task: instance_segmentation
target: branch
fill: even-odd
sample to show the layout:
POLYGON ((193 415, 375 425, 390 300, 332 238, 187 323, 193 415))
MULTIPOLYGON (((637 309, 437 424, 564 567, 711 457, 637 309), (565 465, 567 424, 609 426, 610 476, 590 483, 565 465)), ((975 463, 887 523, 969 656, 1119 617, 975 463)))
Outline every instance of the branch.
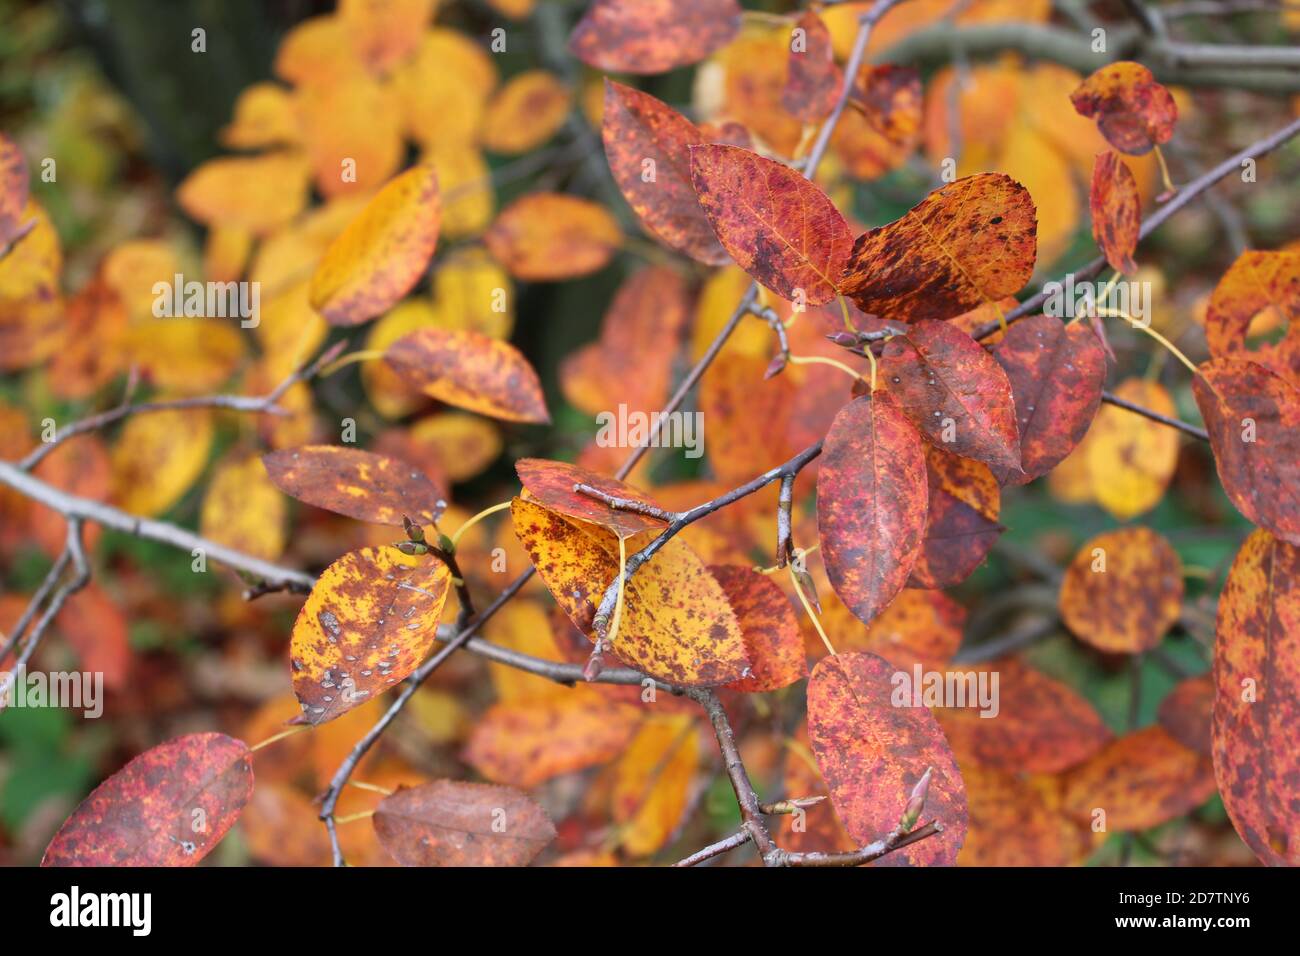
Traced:
POLYGON ((1143 416, 1149 419, 1174 428, 1200 440, 1208 442, 1209 436, 1206 430, 1147 408, 1123 398, 1108 391, 1103 391, 1102 396, 1103 401, 1143 416))
POLYGON ((825 853, 819 852, 791 853, 783 851, 780 865, 795 867, 856 867, 880 858, 894 851, 913 844, 944 831, 943 825, 936 821, 929 823, 909 832, 902 831, 901 827, 894 830, 887 837, 853 851, 842 853, 825 853))

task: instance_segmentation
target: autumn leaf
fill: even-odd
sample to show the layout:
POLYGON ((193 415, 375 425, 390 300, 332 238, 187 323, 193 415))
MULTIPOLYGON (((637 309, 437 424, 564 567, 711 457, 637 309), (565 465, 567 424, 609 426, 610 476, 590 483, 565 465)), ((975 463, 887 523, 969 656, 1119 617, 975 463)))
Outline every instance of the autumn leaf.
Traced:
POLYGON ((963 761, 962 770, 969 810, 969 827, 966 841, 957 860, 959 866, 984 867, 1061 867, 1081 864, 1088 848, 1086 828, 1067 818, 1045 792, 1055 783, 1051 780, 1026 778, 1014 772, 1003 772, 963 761))
POLYGON ((741 25, 741 9, 734 0, 594 0, 570 35, 569 52, 595 69, 611 72, 642 74, 661 73, 700 61, 733 38, 741 25))
POLYGON ((817 512, 819 540, 831 585, 844 603, 860 620, 869 623, 903 588, 920 554, 927 517, 928 488, 924 450, 919 434, 887 394, 879 392, 853 400, 840 411, 826 436, 817 479, 817 512))
POLYGON ((364 75, 348 75, 340 71, 301 87, 295 94, 295 110, 302 136, 302 147, 311 166, 315 188, 324 197, 368 195, 391 179, 403 164, 405 153, 402 131, 401 105, 393 86, 364 75))
POLYGON ((264 235, 285 226, 304 208, 308 196, 309 166, 300 154, 282 150, 251 157, 223 157, 207 161, 189 174, 176 190, 176 201, 191 218, 206 225, 238 226, 258 235, 264 235))
POLYGON ((416 330, 389 346, 383 360, 408 384, 443 402, 506 421, 545 423, 550 421, 540 383, 530 363, 519 351, 509 344, 472 330, 451 330, 433 327, 416 330))
POLYGON ((529 789, 556 776, 607 763, 623 751, 643 719, 640 707, 583 693, 560 698, 511 704, 498 704, 488 709, 476 723, 462 758, 489 780, 529 789))
POLYGON ((688 714, 655 714, 646 718, 614 767, 611 791, 611 817, 620 828, 621 845, 632 856, 649 856, 663 847, 677 830, 688 807, 700 761, 700 743, 695 716, 688 714))
POLYGON ((254 789, 250 750, 244 742, 219 733, 197 733, 172 739, 137 756, 96 788, 60 828, 45 851, 41 866, 193 866, 201 861, 235 823, 254 789))
POLYGON ((792 33, 786 82, 782 95, 782 104, 789 113, 807 124, 820 122, 833 108, 841 81, 840 71, 834 60, 830 34, 822 20, 814 11, 808 10, 800 17, 792 33))
POLYGON ((663 519, 628 509, 616 509, 600 499, 576 490, 578 484, 586 485, 608 496, 652 507, 658 507, 652 500, 634 488, 616 479, 606 477, 568 463, 541 459, 526 458, 516 461, 516 471, 530 498, 547 509, 565 516, 594 524, 624 538, 646 531, 661 531, 668 526, 663 519))
POLYGON ((423 30, 428 27, 440 0, 389 0, 381 3, 374 0, 340 0, 337 6, 337 16, 362 61, 374 72, 382 74, 413 53, 419 42, 423 30))
POLYGON ((1300 252, 1275 252, 1245 251, 1237 258, 1225 273, 1214 290, 1206 307, 1205 322, 1206 339, 1212 357, 1249 359, 1265 366, 1294 385, 1300 386, 1300 252), (1286 321, 1286 333, 1280 340, 1251 346, 1248 341, 1255 333, 1255 319, 1262 314, 1286 321))
POLYGON ((270 561, 280 558, 287 542, 285 526, 287 514, 285 502, 276 485, 270 480, 263 462, 254 456, 228 458, 218 466, 208 486, 200 512, 200 530, 204 537, 239 551, 270 561))
POLYGON ((1161 701, 1158 711, 1158 722, 1179 742, 1205 756, 1211 756, 1212 714, 1216 690, 1213 674, 1206 674, 1181 680, 1161 701))
POLYGON ((286 494, 312 505, 360 520, 401 527, 404 515, 422 526, 434 525, 446 506, 437 489, 421 471, 401 461, 358 449, 322 445, 284 449, 263 455, 262 461, 272 482, 286 494))
POLYGON ((989 468, 981 462, 962 457, 934 446, 927 446, 926 453, 929 494, 928 517, 922 550, 912 570, 909 586, 924 588, 945 588, 961 583, 980 565, 1005 529, 998 521, 1001 495, 998 484, 989 468))
POLYGON ((1021 456, 1021 474, 995 468, 995 474, 1002 484, 1024 484, 1051 471, 1077 447, 1097 414, 1106 372, 1104 351, 1095 334, 1083 323, 1064 324, 1051 316, 1033 316, 1012 325, 991 353, 1004 370, 1012 391, 1021 456))
POLYGON ((1125 163, 1112 150, 1098 154, 1094 167, 1090 191, 1090 207, 1092 218, 1092 233, 1112 269, 1130 275, 1138 269, 1132 257, 1139 238, 1141 219, 1140 199, 1135 179, 1125 163))
POLYGON ((948 706, 935 709, 936 717, 965 768, 967 756, 980 765, 1010 773, 1058 773, 1091 758, 1109 742, 1112 736, 1090 702, 1069 686, 1046 675, 1017 658, 1004 658, 977 665, 951 665, 946 678, 956 678, 959 687, 969 688, 966 706, 948 706), (991 701, 996 713, 976 693, 980 682, 997 680, 991 701))
POLYGON ((1146 527, 1129 527, 1099 535, 1085 542, 1064 574, 1059 597, 1059 609, 1063 621, 1078 638, 1106 653, 1137 653, 1154 648, 1177 620, 1181 610, 1183 594, 1182 562, 1166 538, 1146 527))
POLYGON ((205 409, 191 410, 167 410, 128 419, 111 451, 114 501, 130 513, 150 517, 161 514, 173 506, 196 482, 207 463, 214 438, 215 429, 211 413, 205 409))
POLYGON ((451 575, 445 563, 431 556, 409 557, 390 546, 349 552, 325 569, 310 593, 293 626, 290 648, 293 688, 303 708, 302 721, 314 725, 325 723, 391 688, 417 668, 434 643, 437 627, 450 587, 451 575))
POLYGON ((1214 773, 1210 761, 1184 746, 1157 725, 1119 737, 1088 761, 1067 772, 1063 800, 1064 809, 1081 822, 1102 823, 1109 833, 1146 830, 1182 816, 1208 799, 1215 791, 1214 773))
POLYGON ((752 674, 728 685, 730 689, 750 693, 773 691, 791 685, 807 676, 808 670, 802 635, 790 600, 771 578, 747 566, 729 565, 711 565, 708 569, 723 590, 738 620, 752 674))
MULTIPOLYGON (((1178 461, 1178 437, 1176 432, 1164 425, 1113 405, 1105 405, 1098 411, 1092 428, 1087 431, 1086 459, 1092 493, 1101 506, 1118 520, 1125 521, 1144 513, 1160 502, 1173 476, 1178 461)), ((1170 395, 1158 382, 1140 378, 1128 378, 1113 390, 1118 397, 1170 417, 1176 417, 1177 410, 1170 395)))
POLYGON ((23 216, 28 203, 28 172, 25 159, 17 144, 7 136, 0 132, 0 256, 5 253, 13 242, 26 233, 30 221, 23 216))
POLYGON ((699 128, 661 101, 648 94, 606 79, 601 134, 612 177, 643 225, 662 242, 700 262, 715 266, 729 261, 697 199, 691 179, 690 146, 712 141, 699 128))
POLYGON ((618 223, 604 207, 585 199, 552 193, 536 193, 522 197, 503 210, 483 237, 488 250, 516 278, 532 281, 558 281, 586 275, 604 267, 624 242, 618 223))
MULTIPOLYGON (((673 537, 627 581, 620 628, 612 643, 617 658, 653 677, 682 686, 706 686, 727 683, 743 677, 750 666, 737 621, 724 592, 703 563, 685 543, 673 537)), ((588 522, 570 519, 526 499, 516 498, 511 505, 515 532, 557 603, 582 632, 593 637, 595 612, 606 590, 619 574, 619 551, 616 535, 588 522)), ((649 541, 654 531, 630 538, 627 550, 631 554, 649 541)))
POLYGON ((934 715, 925 707, 899 707, 892 702, 894 667, 870 653, 846 653, 824 657, 814 669, 808 688, 808 723, 810 740, 819 768, 828 785, 835 811, 850 836, 861 846, 879 839, 898 826, 913 788, 928 768, 932 775, 921 823, 936 821, 945 829, 932 837, 891 853, 879 862, 888 865, 953 865, 965 838, 967 823, 965 788, 952 752, 934 715))
POLYGON ((1018 292, 1031 277, 1036 259, 1036 219, 1034 202, 1025 188, 1006 175, 978 173, 936 190, 899 220, 867 232, 856 239, 839 288, 864 311, 888 320, 909 321, 948 319, 971 308, 1018 292))
POLYGON ((948 323, 924 320, 908 328, 907 333, 887 340, 879 364, 888 391, 908 418, 936 447, 1016 474, 1020 468, 1020 449, 1010 382, 998 362, 967 333, 948 323))
POLYGON ((824 192, 793 168, 738 147, 706 144, 690 148, 692 181, 700 204, 719 240, 739 266, 761 284, 796 304, 817 305, 830 301, 838 294, 837 284, 853 240, 847 222, 824 192))
POLYGON ((676 343, 690 315, 690 289, 681 273, 667 266, 648 266, 630 275, 619 288, 604 315, 599 340, 575 351, 560 363, 560 381, 563 394, 574 406, 594 417, 625 404, 629 413, 657 414, 667 403, 677 357, 675 348, 662 348, 664 341, 676 343))
POLYGON ((1156 81, 1148 68, 1136 62, 1123 61, 1109 64, 1090 74, 1071 95, 1071 101, 1079 114, 1096 120, 1099 130, 1109 143, 1121 152, 1132 155, 1142 155, 1170 139, 1178 113, 1177 106, 1168 90, 1156 81))
POLYGON ((572 97, 568 88, 553 74, 544 70, 529 70, 512 77, 488 104, 480 138, 482 146, 492 152, 503 154, 525 153, 545 143, 561 128, 570 109, 572 97))
POLYGON ((522 792, 507 787, 447 780, 439 780, 416 787, 403 787, 385 798, 374 811, 374 829, 386 850, 403 866, 525 866, 557 836, 554 826, 542 807, 522 792))
POLYGON ((290 91, 272 82, 263 82, 246 87, 235 101, 231 123, 221 129, 219 136, 221 144, 231 149, 258 149, 268 147, 295 145, 302 139, 295 111, 294 99, 290 91))
POLYGON ((434 252, 441 218, 441 203, 436 172, 429 166, 415 166, 390 181, 329 246, 311 278, 310 305, 333 325, 355 326, 385 312, 405 296, 422 276, 434 252))
POLYGON ((1220 358, 1199 366, 1200 374, 1193 379, 1193 392, 1206 424, 1219 478, 1231 502, 1248 520, 1292 544, 1300 544, 1300 390, 1261 365, 1244 360, 1220 358))
POLYGON ((913 149, 919 136, 923 109, 921 77, 914 67, 891 64, 865 65, 854 80, 849 103, 861 113, 868 127, 894 146, 913 149))
POLYGON ((910 671, 917 663, 927 670, 937 670, 946 667, 961 645, 967 614, 966 609, 942 591, 907 587, 865 628, 831 595, 825 597, 822 624, 839 651, 867 651, 886 660, 901 670, 910 671))
POLYGON ((1300 821, 1300 750, 1296 741, 1300 718, 1300 657, 1295 640, 1300 609, 1300 549, 1258 529, 1246 539, 1233 564, 1219 599, 1213 670, 1214 686, 1212 749, 1215 778, 1227 812, 1238 834, 1264 864, 1274 866, 1300 864, 1300 844, 1295 837, 1300 821))
POLYGON ((54 620, 56 626, 76 655, 83 671, 103 676, 104 686, 112 691, 125 687, 131 667, 133 654, 129 634, 130 623, 123 611, 93 580, 70 598, 54 620))

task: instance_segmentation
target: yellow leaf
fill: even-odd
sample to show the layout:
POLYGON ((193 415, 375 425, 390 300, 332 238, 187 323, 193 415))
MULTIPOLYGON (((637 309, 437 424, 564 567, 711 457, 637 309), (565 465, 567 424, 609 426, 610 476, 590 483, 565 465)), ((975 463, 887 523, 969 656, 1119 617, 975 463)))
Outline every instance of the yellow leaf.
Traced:
POLYGON ((232 548, 269 561, 275 561, 283 552, 286 542, 285 524, 287 513, 285 498, 270 481, 261 460, 256 455, 240 458, 228 458, 217 467, 206 492, 201 510, 200 529, 203 536, 232 548))
POLYGON ((206 466, 214 437, 213 419, 209 410, 201 409, 164 411, 135 416, 128 419, 111 453, 115 502, 125 511, 147 517, 157 516, 172 507, 190 488, 206 466))
MULTIPOLYGON (((1166 426, 1113 405, 1103 403, 1087 436, 1087 460, 1091 488, 1096 501, 1117 520, 1126 521, 1151 509, 1160 502, 1176 468, 1178 455, 1178 432, 1166 426)), ((1165 415, 1176 417, 1176 408, 1167 391, 1157 383, 1134 378, 1123 381, 1115 390, 1115 395, 1165 415)))

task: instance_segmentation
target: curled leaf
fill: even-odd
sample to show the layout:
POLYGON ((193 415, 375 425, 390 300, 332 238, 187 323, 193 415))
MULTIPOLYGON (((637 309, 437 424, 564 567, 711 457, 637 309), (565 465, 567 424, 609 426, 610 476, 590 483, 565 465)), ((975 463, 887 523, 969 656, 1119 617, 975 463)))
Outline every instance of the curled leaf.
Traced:
POLYGON ((1142 155, 1170 139, 1177 116, 1177 106, 1169 90, 1156 81, 1148 67, 1130 61, 1110 63, 1091 74, 1071 93, 1071 101, 1079 114, 1096 120, 1099 130, 1109 143, 1121 152, 1131 155, 1142 155))
POLYGON ((1135 179, 1125 163, 1113 152, 1109 150, 1098 154, 1094 167, 1090 190, 1090 207, 1092 218, 1092 233, 1112 269, 1130 275, 1138 269, 1132 257, 1138 241, 1141 221, 1140 199, 1135 179))

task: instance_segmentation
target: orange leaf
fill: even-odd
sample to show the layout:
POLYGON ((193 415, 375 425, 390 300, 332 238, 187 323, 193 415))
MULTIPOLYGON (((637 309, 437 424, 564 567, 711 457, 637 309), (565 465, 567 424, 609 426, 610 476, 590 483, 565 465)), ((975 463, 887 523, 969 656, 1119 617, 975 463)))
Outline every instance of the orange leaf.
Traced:
POLYGON ((928 708, 897 706, 892 702, 894 667, 869 652, 826 656, 816 665, 808 686, 808 731, 818 766, 829 787, 837 815, 852 838, 861 846, 881 838, 898 826, 912 790, 928 768, 933 772, 921 822, 938 821, 944 831, 882 858, 882 865, 953 865, 966 835, 967 809, 963 780, 941 728, 928 708))
POLYGON ((737 618, 753 673, 727 686, 731 689, 744 692, 768 692, 788 686, 806 677, 808 670, 803 638, 790 600, 771 578, 747 566, 727 565, 710 565, 709 570, 722 588, 737 618))
POLYGON ((476 331, 424 328, 403 337, 387 348, 383 358, 407 383, 440 401, 506 421, 545 423, 550 421, 540 383, 529 361, 513 346, 476 331))
POLYGON ((1106 151, 1098 154, 1094 167, 1090 191, 1090 207, 1092 218, 1092 234, 1112 269, 1127 274, 1135 272, 1137 268, 1132 256, 1138 242, 1141 220, 1140 200, 1135 179, 1128 168, 1113 151, 1106 151))
POLYGON ((1193 392, 1207 427, 1219 477, 1231 502, 1248 520, 1294 545, 1300 542, 1300 390, 1261 365, 1238 359, 1216 359, 1200 366, 1200 375, 1193 379, 1193 392))
POLYGON ((483 237, 489 251, 514 277, 532 281, 558 281, 583 276, 603 268, 624 241, 620 228, 608 211, 594 202, 571 196, 547 193, 536 193, 522 197, 503 210, 483 237))
POLYGON ((1219 600, 1213 673, 1215 688, 1212 740, 1214 771, 1227 812, 1237 832, 1261 861, 1272 866, 1300 864, 1300 746, 1296 743, 1300 725, 1300 652, 1296 638, 1300 630, 1300 549, 1259 529, 1246 539, 1233 564, 1219 600))
POLYGON ((292 632, 290 650, 293 689, 303 708, 302 722, 317 725, 333 719, 385 692, 417 668, 431 649, 452 578, 446 564, 432 557, 409 558, 391 546, 350 551, 323 571, 297 616, 292 632))
POLYGON ((1300 252, 1273 252, 1245 251, 1234 261, 1217 285, 1207 305, 1205 319, 1205 334, 1211 357, 1249 359, 1255 361, 1288 380, 1294 385, 1300 386, 1300 252), (1287 323, 1286 335, 1279 341, 1262 344, 1252 348, 1247 343, 1255 317, 1266 310, 1287 323))
POLYGON ((853 243, 848 223, 821 189, 791 167, 738 147, 719 145, 703 145, 691 147, 691 177, 699 202, 719 239, 738 265, 764 286, 799 305, 820 305, 836 297, 839 278, 853 243))
POLYGON ((830 34, 820 17, 809 9, 799 19, 792 33, 786 81, 782 96, 782 104, 789 113, 807 124, 820 122, 833 108, 841 81, 840 71, 834 61, 830 34))
POLYGON ((921 552, 927 514, 928 490, 924 451, 920 437, 887 394, 879 392, 853 400, 840 411, 826 436, 817 479, 817 511, 819 539, 830 582, 842 601, 860 620, 869 623, 903 588, 921 552))
POLYGON ((1064 574, 1059 597, 1059 609, 1064 623, 1083 641, 1107 653, 1139 653, 1156 646, 1180 616, 1183 595, 1182 562, 1164 537, 1148 528, 1134 526, 1098 535, 1083 545, 1064 574))
POLYGON ((945 588, 961 583, 982 563, 1004 529, 998 522, 1001 495, 998 484, 989 468, 981 463, 929 445, 926 450, 929 496, 928 517, 923 548, 912 571, 909 586, 924 588, 945 588))
POLYGON ((1205 756, 1211 756, 1211 734, 1212 712, 1215 695, 1215 683, 1212 673, 1183 680, 1172 689, 1161 702, 1158 712, 1159 723, 1179 742, 1205 756))
POLYGON ((998 468, 995 473, 1003 484, 1023 484, 1045 474, 1066 458, 1085 436, 1099 408, 1106 370, 1104 351, 1094 332, 1083 322, 1066 325, 1051 316, 1035 316, 1012 324, 992 353, 1002 367, 1011 386, 1020 443, 1022 473, 1016 474, 998 468))
POLYGON ((438 780, 421 786, 400 788, 378 804, 373 817, 375 832, 393 858, 405 866, 526 866, 557 834, 544 809, 526 794, 506 787, 446 780, 438 780))
POLYGON ((480 138, 483 148, 501 154, 516 154, 528 152, 549 140, 563 125, 571 105, 572 97, 568 88, 554 75, 544 70, 530 70, 516 75, 500 89, 487 107, 480 138))
POLYGON ((664 520, 630 510, 616 509, 597 498, 575 490, 575 484, 586 484, 607 495, 657 507, 653 501, 634 488, 616 479, 605 477, 568 463, 539 459, 525 458, 516 462, 516 470, 529 496, 547 509, 563 515, 596 525, 625 538, 644 531, 662 531, 667 525, 664 520))
POLYGON ((430 166, 417 165, 391 180, 329 246, 311 278, 310 304, 333 325, 354 326, 385 312, 410 291, 423 275, 436 246, 441 215, 437 174, 430 166))
POLYGON ((1036 218, 1034 202, 1025 188, 1006 175, 985 173, 963 178, 934 192, 897 221, 866 232, 855 241, 841 284, 841 291, 855 301, 862 310, 889 320, 912 321, 950 318, 976 306, 1018 292, 1031 277, 1036 259, 1036 218))
POLYGON ((741 10, 735 0, 595 0, 570 35, 569 50, 574 56, 596 69, 611 72, 646 74, 661 73, 700 61, 733 38, 740 28, 741 10))
POLYGON ((212 850, 236 821, 253 790, 251 756, 246 743, 219 733, 198 733, 176 738, 142 753, 96 788, 58 830, 45 852, 41 866, 194 866, 212 850))
POLYGON ((1214 773, 1210 761, 1182 745, 1159 726, 1151 726, 1117 739, 1087 762, 1071 770, 1065 777, 1064 809, 1077 819, 1097 825, 1102 819, 1096 811, 1105 811, 1104 824, 1108 833, 1145 830, 1182 816, 1208 799, 1215 791, 1214 773))
POLYGON ((1071 101, 1079 114, 1096 120, 1099 130, 1109 143, 1121 152, 1131 155, 1141 155, 1170 139, 1177 116, 1177 105, 1168 90, 1156 81, 1148 68, 1136 62, 1122 61, 1104 66, 1088 76, 1071 95, 1071 101))
POLYGON ((1011 387, 1003 368, 971 336, 950 323, 923 320, 887 342, 882 353, 880 367, 886 386, 904 413, 936 447, 1013 472, 1020 471, 1020 450, 1011 387))
POLYGON ((292 152, 273 152, 251 157, 224 157, 207 161, 190 173, 177 189, 175 198, 186 214, 195 220, 209 226, 219 225, 243 228, 257 235, 264 235, 284 227, 301 212, 308 198, 308 165, 300 155, 292 152))
POLYGON ((689 147, 712 139, 684 117, 653 96, 606 79, 602 136, 612 176, 643 225, 665 244, 704 264, 719 265, 729 260, 699 204, 691 180, 689 147))
POLYGON ((404 514, 420 525, 434 525, 446 506, 437 489, 424 474, 410 465, 395 459, 357 449, 321 445, 285 449, 265 454, 262 461, 272 482, 284 492, 309 504, 360 520, 401 527, 404 514))

